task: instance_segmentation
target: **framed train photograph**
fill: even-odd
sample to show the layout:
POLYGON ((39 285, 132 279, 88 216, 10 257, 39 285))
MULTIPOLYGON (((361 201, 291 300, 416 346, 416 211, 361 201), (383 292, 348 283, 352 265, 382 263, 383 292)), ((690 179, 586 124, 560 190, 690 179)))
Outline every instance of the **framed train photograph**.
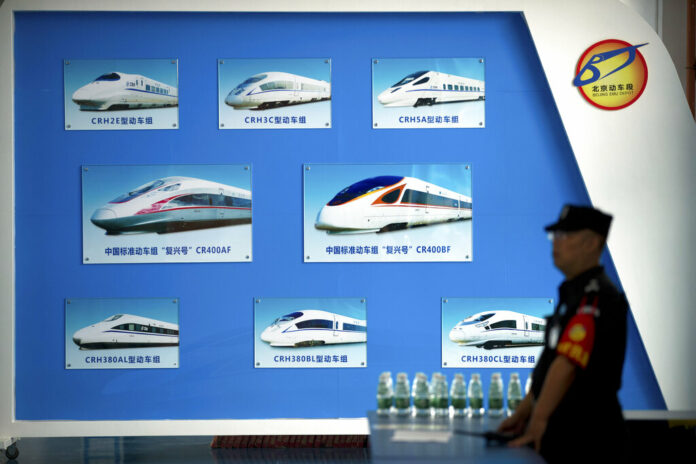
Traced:
POLYGON ((250 262, 252 258, 252 224, 251 165, 92 165, 82 167, 82 210, 83 264, 112 263, 209 262, 250 262))
POLYGON ((155 129, 179 129, 178 106, 178 59, 90 60, 73 60, 69 59, 64 61, 64 86, 65 130, 132 130, 155 129))
POLYGON ((373 128, 380 129, 393 128, 485 128, 485 67, 483 58, 427 58, 407 59, 379 58, 372 61, 372 92, 373 128))
POLYGON ((219 129, 311 129, 331 127, 331 59, 288 59, 218 59, 218 93, 219 129))
POLYGON ((473 210, 471 168, 469 164, 452 163, 448 164, 376 164, 372 165, 348 164, 310 164, 304 166, 304 262, 375 262, 472 261, 472 226, 473 210))
POLYGON ((179 298, 66 298, 65 303, 65 369, 134 369, 179 368, 179 298))
POLYGON ((553 298, 441 298, 442 324, 442 367, 471 368, 533 368, 538 360, 543 349, 546 326, 546 317, 552 314, 554 310, 553 298))
POLYGON ((366 313, 367 303, 365 298, 268 298, 260 297, 254 299, 254 365, 258 368, 294 368, 303 367, 324 368, 367 367, 367 320, 366 313))

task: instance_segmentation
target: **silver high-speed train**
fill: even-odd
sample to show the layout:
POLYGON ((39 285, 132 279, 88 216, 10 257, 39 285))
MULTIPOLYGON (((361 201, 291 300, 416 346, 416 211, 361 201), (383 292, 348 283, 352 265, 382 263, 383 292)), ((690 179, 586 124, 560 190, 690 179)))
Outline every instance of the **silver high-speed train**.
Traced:
POLYGON ((543 345, 546 322, 545 319, 527 315, 512 311, 503 310, 499 311, 487 311, 475 314, 461 321, 450 330, 449 339, 461 346, 471 346, 482 347, 486 349, 535 345, 543 345))
POLYGON ((145 108, 172 107, 178 105, 178 97, 177 88, 162 83, 140 75, 117 72, 111 72, 98 77, 92 82, 81 87, 73 93, 72 98, 73 102, 80 106, 80 110, 119 110, 145 108))
POLYGON ((469 219, 472 217, 472 199, 466 196, 416 178, 386 175, 365 179, 355 183, 342 190, 319 211, 315 223, 316 229, 335 234, 381 232, 431 224, 469 219))
POLYGON ((134 315, 126 314, 116 314, 103 321, 91 325, 75 332, 72 337, 73 341, 81 350, 98 349, 179 346, 179 329, 178 325, 134 315))
POLYGON ((332 344, 353 343, 366 342, 366 321, 352 318, 326 311, 305 309, 291 313, 278 318, 260 334, 261 339, 274 347, 296 347, 332 344))
POLYGON ((96 210, 91 217, 91 222, 106 231, 109 235, 138 232, 153 232, 162 233, 251 223, 251 192, 240 188, 196 178, 182 177, 166 177, 149 182, 121 195, 96 210))
POLYGON ((465 101, 485 99, 485 85, 484 81, 433 71, 419 71, 408 75, 378 95, 378 101, 386 107, 420 106, 465 101))
POLYGON ((235 109, 253 109, 262 110, 277 107, 298 104, 322 101, 331 99, 331 83, 285 72, 264 72, 250 77, 235 87, 226 97, 225 103, 235 109))

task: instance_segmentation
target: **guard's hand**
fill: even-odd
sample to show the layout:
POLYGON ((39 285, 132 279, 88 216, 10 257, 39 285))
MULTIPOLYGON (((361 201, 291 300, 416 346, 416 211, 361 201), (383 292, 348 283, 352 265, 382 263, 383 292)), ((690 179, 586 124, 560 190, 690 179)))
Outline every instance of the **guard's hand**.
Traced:
POLYGON ((518 435, 522 433, 525 429, 526 423, 526 418, 523 418, 522 415, 517 412, 512 415, 504 420, 499 426, 497 430, 498 433, 511 433, 514 435, 518 435))
POLYGON ((509 442, 508 446, 513 447, 519 447, 533 443, 536 451, 539 452, 542 438, 545 432, 547 425, 547 421, 532 418, 524 434, 520 437, 509 442))

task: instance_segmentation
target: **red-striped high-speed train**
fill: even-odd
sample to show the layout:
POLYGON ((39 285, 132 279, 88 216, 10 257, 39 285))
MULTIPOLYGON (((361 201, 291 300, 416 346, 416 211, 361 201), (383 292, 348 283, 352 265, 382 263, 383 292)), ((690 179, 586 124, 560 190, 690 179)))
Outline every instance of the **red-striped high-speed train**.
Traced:
POLYGON ((485 85, 484 81, 433 71, 419 71, 408 75, 378 95, 378 101, 385 107, 421 106, 464 101, 479 100, 485 99, 485 85))
POLYGON ((472 217, 472 198, 416 178, 388 175, 384 175, 361 180, 343 189, 337 194, 319 211, 315 223, 316 229, 335 234, 381 232, 431 224, 469 219, 472 217))
POLYGON ((76 331, 73 335, 73 341, 81 350, 148 347, 179 346, 179 329, 178 325, 139 316, 127 314, 116 314, 102 321, 76 331))
POLYGON ((235 109, 250 109, 261 110, 290 105, 323 101, 331 99, 331 83, 294 74, 276 71, 260 73, 252 76, 236 86, 226 97, 225 103, 235 109))
POLYGON ((111 72, 98 77, 93 81, 77 89, 72 95, 72 99, 83 111, 123 110, 130 109, 168 107, 178 106, 178 97, 177 88, 141 75, 118 72, 111 72))
POLYGON ((366 321, 345 316, 321 310, 303 309, 278 318, 261 333, 260 338, 274 347, 291 347, 314 346, 330 344, 357 343, 366 342, 367 334, 366 321))
POLYGON ((506 310, 499 310, 495 311, 487 311, 475 314, 457 323, 451 330, 448 338, 461 346, 475 346, 487 349, 520 346, 543 345, 546 326, 546 319, 506 310))
POLYGON ((105 230, 108 235, 115 235, 127 233, 150 232, 164 233, 251 223, 251 191, 206 180, 187 177, 166 177, 149 182, 123 194, 96 210, 90 219, 93 224, 105 230))

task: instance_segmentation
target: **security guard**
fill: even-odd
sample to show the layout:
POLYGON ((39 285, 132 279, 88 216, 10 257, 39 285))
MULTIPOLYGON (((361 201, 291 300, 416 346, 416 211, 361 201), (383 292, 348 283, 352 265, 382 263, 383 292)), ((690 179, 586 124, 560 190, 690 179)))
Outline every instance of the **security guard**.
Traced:
POLYGON ((609 280, 599 262, 609 229, 612 217, 590 207, 566 205, 556 223, 546 227, 553 242, 553 263, 566 277, 559 290, 559 301, 553 315, 547 319, 544 350, 532 374, 532 388, 515 413, 501 424, 499 431, 523 435, 511 442, 511 447, 532 444, 548 462, 588 462, 595 459, 604 462, 622 462, 624 450, 624 425, 622 411, 617 396, 620 385, 625 352, 627 307, 626 299, 609 280))

